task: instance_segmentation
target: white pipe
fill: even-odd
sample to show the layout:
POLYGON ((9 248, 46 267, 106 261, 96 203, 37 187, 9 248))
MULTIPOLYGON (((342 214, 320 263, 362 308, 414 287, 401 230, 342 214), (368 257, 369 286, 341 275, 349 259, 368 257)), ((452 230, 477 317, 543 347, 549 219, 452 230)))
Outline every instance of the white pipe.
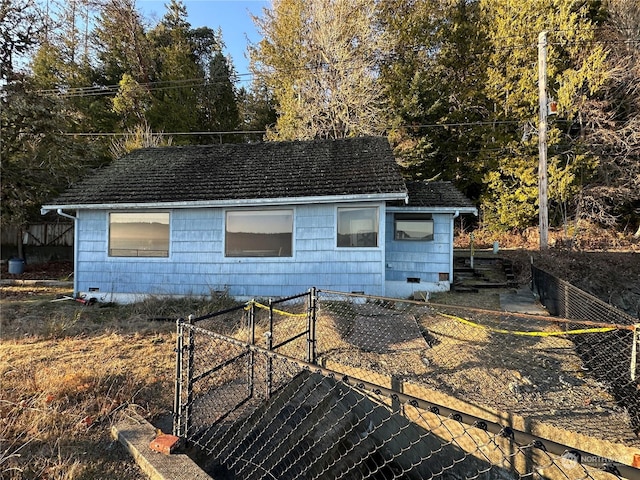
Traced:
POLYGON ((56 211, 58 215, 71 219, 75 222, 74 223, 77 221, 77 217, 64 213, 62 209, 60 208, 59 207, 56 211))
POLYGON ((74 234, 73 257, 73 266, 74 264, 73 273, 73 294, 74 298, 78 293, 77 276, 77 267, 76 263, 77 257, 78 235, 78 231, 77 224, 78 217, 64 213, 63 208, 58 208, 55 212, 59 215, 66 218, 72 219, 74 223, 74 234))

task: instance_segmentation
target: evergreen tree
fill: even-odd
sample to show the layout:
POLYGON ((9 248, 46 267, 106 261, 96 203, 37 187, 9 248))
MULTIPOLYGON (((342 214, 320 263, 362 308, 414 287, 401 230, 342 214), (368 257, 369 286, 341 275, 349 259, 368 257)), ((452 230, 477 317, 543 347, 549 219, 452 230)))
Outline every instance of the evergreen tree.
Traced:
POLYGON ((222 52, 218 51, 211 59, 208 68, 208 73, 205 84, 202 90, 202 97, 200 103, 201 118, 200 123, 205 130, 214 131, 235 131, 240 125, 240 121, 235 89, 231 81, 232 75, 231 67, 222 52))
POLYGON ((180 132, 191 132, 198 126, 198 118, 197 93, 204 83, 204 73, 198 64, 190 37, 190 25, 187 21, 186 9, 180 0, 172 0, 167 6, 167 12, 161 21, 149 34, 154 49, 157 75, 152 93, 154 98, 147 116, 150 125, 154 131, 180 132))
POLYGON ((558 212, 566 209, 568 200, 579 190, 581 180, 588 177, 597 160, 582 146, 580 139, 565 125, 580 113, 582 105, 601 88, 606 78, 605 62, 606 52, 601 45, 593 43, 595 22, 599 17, 599 11, 593 9, 589 2, 571 2, 564 0, 541 0, 517 5, 508 0, 480 0, 483 17, 482 25, 490 44, 486 94, 494 106, 492 118, 497 124, 487 136, 483 157, 488 169, 485 179, 487 187, 483 202, 486 223, 497 228, 523 228, 536 223, 537 209, 537 169, 538 159, 537 136, 528 134, 538 123, 537 36, 540 31, 549 31, 548 64, 548 92, 559 102, 559 116, 550 124, 548 138, 548 165, 550 217, 559 217, 558 212))
POLYGON ((16 63, 19 57, 29 53, 37 43, 37 38, 36 34, 42 27, 39 13, 34 0, 0 0, 0 79, 4 81, 11 80, 16 72, 16 63))
MULTIPOLYGON (((242 129, 246 131, 264 132, 274 129, 277 121, 277 116, 275 100, 269 89, 258 81, 254 81, 250 90, 241 88, 238 94, 238 100, 242 129)), ((250 135, 249 139, 255 139, 255 135, 250 135)))
POLYGON ((155 73, 152 60, 151 46, 145 32, 145 27, 140 14, 135 8, 135 0, 107 0, 101 8, 93 34, 97 47, 97 55, 98 65, 102 78, 102 85, 114 85, 119 83, 125 73, 131 76, 138 83, 146 85, 154 79, 155 73))
POLYGON ((640 4, 632 0, 612 0, 606 3, 606 22, 596 32, 598 41, 609 49, 606 61, 607 80, 598 93, 582 104, 580 114, 574 118, 575 128, 580 132, 589 148, 599 159, 594 177, 579 193, 577 199, 577 217, 610 228, 617 228, 633 232, 640 238, 640 134, 640 46, 640 4))
POLYGON ((381 15, 388 51, 382 64, 381 75, 393 114, 390 137, 407 175, 413 178, 439 178, 453 181, 468 194, 477 198, 481 184, 482 166, 477 164, 477 154, 484 141, 484 126, 474 124, 486 122, 489 115, 488 104, 483 88, 486 78, 486 64, 483 60, 487 42, 479 28, 479 4, 474 1, 462 1, 408 2, 404 0, 392 0, 383 3, 381 15))

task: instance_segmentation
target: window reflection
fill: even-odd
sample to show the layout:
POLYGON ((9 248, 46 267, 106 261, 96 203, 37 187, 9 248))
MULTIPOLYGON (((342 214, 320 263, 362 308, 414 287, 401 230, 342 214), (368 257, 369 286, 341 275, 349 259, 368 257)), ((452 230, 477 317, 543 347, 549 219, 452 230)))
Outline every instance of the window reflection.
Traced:
POLYGON ((350 207, 348 208, 338 208, 338 224, 337 247, 378 247, 378 207, 350 207))
POLYGON ((116 257, 169 257, 169 212, 137 212, 135 213, 110 213, 109 222, 109 256, 116 257))
POLYGON ((225 240, 225 256, 230 257, 292 257, 293 231, 293 210, 252 210, 250 211, 228 211, 226 215, 225 240))

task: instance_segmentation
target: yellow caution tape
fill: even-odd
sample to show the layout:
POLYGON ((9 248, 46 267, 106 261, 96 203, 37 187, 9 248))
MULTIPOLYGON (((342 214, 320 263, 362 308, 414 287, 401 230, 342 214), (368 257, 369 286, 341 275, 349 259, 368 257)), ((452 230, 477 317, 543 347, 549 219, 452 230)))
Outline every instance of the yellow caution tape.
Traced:
POLYGON ((495 328, 483 325, 467 320, 463 318, 438 312, 439 315, 455 320, 466 325, 487 330, 491 332, 498 333, 525 336, 545 337, 554 336, 570 335, 607 332, 616 330, 616 328, 610 327, 602 327, 561 331, 552 331, 548 332, 534 331, 514 331, 495 328))
MULTIPOLYGON (((297 314, 284 311, 276 309, 273 309, 273 312, 283 315, 293 317, 306 317, 308 313, 299 313, 297 314)), ((264 305, 254 301, 250 301, 245 308, 245 310, 249 310, 252 304, 259 308, 265 309, 269 309, 270 307, 266 305, 264 305)))

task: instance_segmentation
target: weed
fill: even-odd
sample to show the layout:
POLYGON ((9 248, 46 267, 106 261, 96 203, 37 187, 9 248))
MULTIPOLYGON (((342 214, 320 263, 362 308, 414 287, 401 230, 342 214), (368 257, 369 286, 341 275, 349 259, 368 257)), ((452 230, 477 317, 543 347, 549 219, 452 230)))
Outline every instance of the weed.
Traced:
POLYGON ((141 413, 151 420, 169 414, 172 406, 174 374, 175 319, 192 314, 200 315, 236 304, 228 297, 165 299, 156 298, 132 305, 85 305, 69 300, 53 301, 57 295, 47 291, 25 296, 12 287, 14 294, 6 295, 3 289, 0 321, 2 336, 0 343, 0 436, 0 477, 15 480, 38 478, 73 480, 100 478, 138 479, 141 475, 133 460, 110 436, 109 428, 127 406, 135 405, 141 413))

